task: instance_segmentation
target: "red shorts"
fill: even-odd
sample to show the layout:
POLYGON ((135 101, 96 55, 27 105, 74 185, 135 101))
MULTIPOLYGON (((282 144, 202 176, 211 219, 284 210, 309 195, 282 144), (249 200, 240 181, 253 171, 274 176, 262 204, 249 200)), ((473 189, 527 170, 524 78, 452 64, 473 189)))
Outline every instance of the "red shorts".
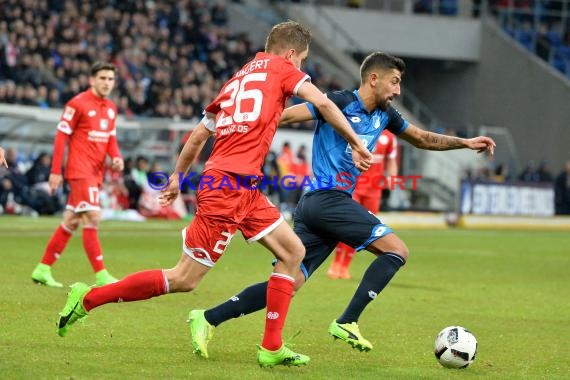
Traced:
POLYGON ((201 176, 202 180, 213 180, 207 184, 200 186, 197 194, 198 210, 193 220, 182 232, 184 252, 197 261, 211 267, 218 261, 238 229, 249 243, 259 240, 275 229, 284 220, 279 211, 267 198, 261 191, 250 184, 244 184, 243 179, 232 174, 213 170, 209 170, 201 176))
POLYGON ((380 207, 382 195, 377 193, 373 195, 364 195, 354 192, 352 198, 357 202, 370 211, 374 214, 378 213, 380 207))
POLYGON ((101 182, 98 178, 86 178, 82 179, 67 179, 70 187, 70 192, 67 203, 66 209, 74 212, 95 211, 100 211, 99 194, 101 182))

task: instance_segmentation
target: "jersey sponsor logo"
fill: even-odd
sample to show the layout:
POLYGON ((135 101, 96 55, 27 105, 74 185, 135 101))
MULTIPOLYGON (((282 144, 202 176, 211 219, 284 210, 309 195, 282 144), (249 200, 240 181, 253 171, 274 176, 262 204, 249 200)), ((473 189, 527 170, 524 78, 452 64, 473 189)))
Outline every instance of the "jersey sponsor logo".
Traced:
POLYGON ((106 119, 101 119, 100 122, 100 127, 102 130, 106 130, 108 129, 109 121, 106 119))
POLYGON ((66 106, 63 113, 62 118, 68 121, 71 121, 76 111, 73 107, 67 106, 66 106))
POLYGON ((88 132, 88 139, 89 141, 98 142, 108 142, 110 134, 107 132, 92 130, 88 132))
POLYGON ((356 116, 351 117, 349 118, 351 122, 356 123, 360 123, 361 120, 360 117, 356 116))
POLYGON ((114 110, 110 108, 107 111, 107 112, 109 119, 113 120, 115 117, 116 116, 114 110))
POLYGON ((65 134, 70 135, 72 134, 72 130, 69 124, 65 121, 60 121, 57 126, 57 130, 58 130, 65 134))
POLYGON ((220 137, 221 136, 225 136, 233 133, 237 131, 239 133, 247 133, 248 131, 248 127, 247 125, 239 124, 233 124, 225 128, 219 130, 220 137))
POLYGON ((88 116, 90 117, 94 117, 96 115, 96 111, 95 110, 91 110, 88 112, 88 116))
MULTIPOLYGON (((370 151, 372 148, 372 147, 368 145, 374 140, 374 136, 370 135, 358 135, 359 138, 364 146, 366 146, 370 151)), ((350 144, 347 144, 347 147, 344 152, 351 153, 352 150, 350 144)))

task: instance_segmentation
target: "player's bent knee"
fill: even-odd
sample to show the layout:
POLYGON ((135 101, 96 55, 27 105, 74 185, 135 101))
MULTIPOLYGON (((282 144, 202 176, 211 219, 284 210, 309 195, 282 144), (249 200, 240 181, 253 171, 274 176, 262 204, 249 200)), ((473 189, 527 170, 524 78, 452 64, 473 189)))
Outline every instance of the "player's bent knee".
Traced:
POLYGON ((77 220, 73 220, 65 222, 63 224, 68 230, 72 231, 76 231, 79 227, 80 222, 78 218, 77 220))
POLYGON ((85 216, 84 221, 84 223, 87 225, 94 227, 96 227, 100 224, 101 218, 100 214, 98 213, 89 213, 85 216))
POLYGON ((305 247, 302 244, 299 248, 298 246, 296 250, 292 252, 292 260, 294 260, 299 266, 300 264, 304 258, 306 253, 305 247))
POLYGON ((399 247, 393 252, 396 254, 400 256, 405 260, 407 261, 409 257, 410 253, 408 248, 403 242, 400 247, 399 247))
POLYGON ((289 265, 299 266, 304 258, 306 253, 304 245, 300 244, 296 244, 296 245, 290 248, 286 253, 282 259, 283 262, 289 265))
POLYGON ((62 223, 65 228, 71 231, 76 231, 79 227, 81 221, 80 217, 73 213, 66 213, 64 215, 62 223))

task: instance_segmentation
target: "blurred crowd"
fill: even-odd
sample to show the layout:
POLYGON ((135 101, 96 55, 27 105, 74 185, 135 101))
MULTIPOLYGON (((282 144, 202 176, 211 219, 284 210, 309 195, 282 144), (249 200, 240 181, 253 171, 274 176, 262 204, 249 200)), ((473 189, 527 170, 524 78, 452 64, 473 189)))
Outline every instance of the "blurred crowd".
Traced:
POLYGON ((122 114, 131 115, 191 118, 200 114, 205 103, 211 101, 217 89, 252 52, 251 43, 246 35, 233 35, 227 27, 227 13, 223 2, 214 3, 203 1, 181 1, 174 5, 169 2, 123 1, 108 0, 95 3, 90 1, 21 1, 7 0, 1 8, 0 37, 1 48, 5 53, 0 61, 0 102, 34 105, 45 107, 60 107, 73 96, 88 86, 89 67, 95 60, 110 61, 117 65, 119 76, 118 87, 112 96, 122 114))
MULTIPOLYGON (((248 35, 232 33, 228 26, 228 12, 225 1, 183 0, 175 2, 102 0, 97 2, 82 0, 48 1, 33 0, 3 0, 0 9, 0 103, 19 104, 59 108, 73 96, 88 87, 89 66, 96 60, 113 62, 118 68, 117 88, 112 96, 122 114, 129 117, 142 116, 188 119, 201 115, 203 109, 213 98, 223 83, 261 48, 253 45, 248 35)), ((334 80, 323 75, 319 65, 308 63, 306 70, 323 89, 339 87, 334 80)))

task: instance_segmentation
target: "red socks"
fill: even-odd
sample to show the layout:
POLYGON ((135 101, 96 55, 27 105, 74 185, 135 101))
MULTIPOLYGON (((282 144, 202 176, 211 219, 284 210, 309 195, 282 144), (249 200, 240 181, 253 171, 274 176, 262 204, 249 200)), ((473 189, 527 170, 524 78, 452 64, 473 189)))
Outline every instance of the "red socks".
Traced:
POLYGON ((72 235, 72 231, 68 230, 63 224, 60 224, 52 236, 46 247, 44 255, 41 261, 41 263, 52 266, 59 257, 63 252, 69 240, 72 235))
POLYGON ((138 272, 130 275, 117 282, 103 286, 93 288, 84 296, 83 304, 86 311, 111 302, 127 302, 143 300, 162 295, 168 293, 167 282, 162 270, 149 270, 138 272))
POLYGON ((350 279, 349 267, 352 260, 355 254, 355 250, 351 247, 343 243, 339 243, 335 250, 335 255, 332 262, 330 267, 327 272, 328 277, 332 279, 350 279))
MULTIPOLYGON (((98 232, 96 227, 84 227, 82 236, 83 240, 83 246, 93 269, 95 273, 105 269, 100 243, 98 237, 98 232)), ((41 263, 52 266, 63 252, 73 232, 68 229, 62 224, 60 224, 52 236, 46 247, 41 263)))
POLYGON ((340 263, 341 267, 346 269, 347 271, 349 267, 354 256, 356 252, 355 249, 343 243, 339 243, 339 247, 337 249, 339 248, 343 250, 344 254, 340 263))
POLYGON ((268 350, 274 351, 280 349, 283 343, 282 338, 282 332, 291 300, 294 290, 294 278, 280 273, 273 273, 270 278, 268 283, 266 296, 267 298, 267 305, 266 322, 263 340, 262 347, 268 350))
POLYGON ((82 236, 84 249, 87 255, 93 269, 95 273, 105 269, 100 243, 98 237, 98 231, 96 227, 83 227, 83 232, 82 236))

